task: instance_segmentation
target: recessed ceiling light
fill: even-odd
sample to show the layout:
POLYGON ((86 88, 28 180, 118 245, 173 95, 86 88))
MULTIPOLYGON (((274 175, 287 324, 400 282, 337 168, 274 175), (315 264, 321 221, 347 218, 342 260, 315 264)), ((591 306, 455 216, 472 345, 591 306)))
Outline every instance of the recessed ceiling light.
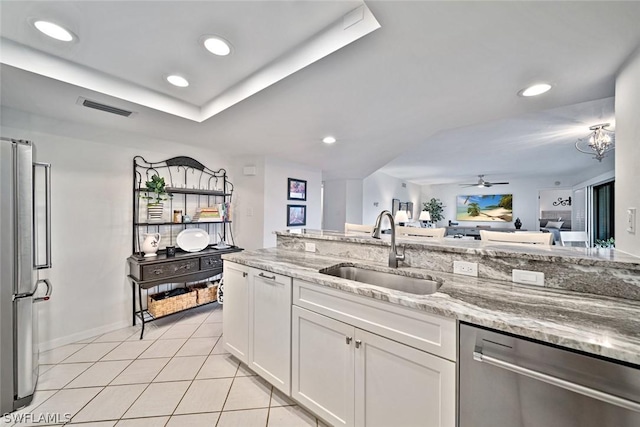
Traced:
POLYGON ((536 96, 545 93, 551 89, 551 85, 546 83, 539 83, 541 84, 536 84, 526 88, 520 91, 519 94, 520 96, 527 97, 536 96))
POLYGON ((39 31, 52 38, 62 41, 68 42, 73 40, 74 36, 71 32, 57 24, 50 22, 42 20, 38 20, 32 23, 39 31))
POLYGON ((327 136, 323 138, 322 141, 323 142, 327 144, 332 144, 336 142, 336 138, 332 136, 327 136))
POLYGON ((222 38, 218 36, 205 36, 203 42, 206 49, 210 52, 216 55, 221 56, 225 56, 231 54, 231 46, 229 42, 222 38))
POLYGON ((189 82, 183 77, 176 75, 170 75, 166 77, 166 80, 173 85, 179 87, 185 87, 189 86, 189 82))

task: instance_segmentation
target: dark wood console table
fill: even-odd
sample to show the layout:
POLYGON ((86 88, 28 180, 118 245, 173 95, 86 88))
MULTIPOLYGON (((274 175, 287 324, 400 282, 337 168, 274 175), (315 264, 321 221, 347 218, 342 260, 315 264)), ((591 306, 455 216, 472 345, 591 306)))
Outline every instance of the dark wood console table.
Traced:
POLYGON ((132 283, 132 324, 136 326, 136 318, 140 318, 142 325, 140 339, 143 338, 145 323, 156 320, 143 306, 142 289, 146 291, 159 285, 173 283, 185 283, 203 280, 221 274, 223 270, 222 254, 243 251, 240 247, 233 246, 226 249, 218 249, 210 248, 197 252, 177 252, 174 257, 168 257, 163 253, 153 257, 146 257, 136 254, 132 255, 127 259, 130 270, 129 278, 132 283), (136 308, 136 294, 139 302, 138 310, 136 308))

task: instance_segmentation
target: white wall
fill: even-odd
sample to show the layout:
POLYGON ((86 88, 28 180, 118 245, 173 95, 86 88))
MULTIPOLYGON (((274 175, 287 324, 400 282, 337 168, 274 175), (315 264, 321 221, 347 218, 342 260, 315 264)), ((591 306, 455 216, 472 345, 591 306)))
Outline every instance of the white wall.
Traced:
POLYGON ((456 221, 456 196, 465 195, 513 194, 513 220, 520 217, 523 229, 532 230, 538 230, 538 201, 539 189, 552 187, 555 181, 564 181, 556 177, 540 177, 542 178, 518 179, 509 179, 510 184, 491 187, 490 188, 462 187, 456 184, 450 184, 423 186, 421 200, 426 201, 434 197, 441 200, 444 206, 444 220, 439 222, 439 226, 446 226, 449 220, 456 222, 461 226, 475 227, 477 225, 514 228, 513 222, 490 222, 456 221))
POLYGON ((49 277, 53 284, 52 300, 40 305, 40 336, 42 349, 58 346, 129 325, 131 321, 131 284, 127 278, 128 268, 126 260, 131 254, 132 230, 132 160, 135 155, 141 155, 149 161, 159 161, 179 155, 187 155, 214 169, 228 166, 228 160, 213 152, 158 139, 151 145, 141 144, 139 137, 114 133, 114 145, 74 139, 35 130, 36 123, 29 129, 13 127, 5 116, 1 133, 6 137, 32 140, 36 146, 38 161, 52 163, 52 269, 41 273, 41 277, 49 277))
POLYGON ((357 224, 362 224, 363 214, 363 180, 357 179, 346 180, 346 218, 345 222, 357 224))
POLYGON ((616 121, 616 138, 615 161, 616 174, 615 193, 615 229, 616 248, 636 256, 640 256, 640 205, 640 66, 640 48, 629 59, 619 74, 616 80, 616 97, 615 101, 616 121), (630 207, 636 207, 636 234, 631 234, 626 231, 627 217, 626 210, 630 207))
POLYGON ((558 199, 566 200, 572 196, 572 189, 544 189, 539 192, 540 197, 539 202, 540 211, 566 210, 572 210, 572 206, 564 206, 560 205, 554 206, 554 203, 558 203, 558 199))
POLYGON ((323 228, 327 230, 334 230, 339 231, 344 230, 344 226, 347 216, 347 206, 346 202, 347 196, 347 189, 345 180, 324 180, 324 187, 323 228))
POLYGON ((337 180, 330 180, 324 181, 324 188, 323 229, 330 230, 343 231, 345 222, 358 224, 362 224, 363 207, 363 180, 357 179, 341 179, 337 180))
POLYGON ((374 224, 379 213, 383 210, 392 210, 392 199, 398 199, 402 202, 413 202, 414 206, 413 218, 417 218, 418 213, 422 210, 421 197, 421 186, 413 183, 402 180, 380 172, 375 172, 363 180, 363 224, 374 224))
POLYGON ((232 198, 232 227, 235 244, 247 250, 252 250, 262 248, 264 243, 263 238, 264 231, 265 205, 264 191, 265 181, 265 162, 264 157, 254 156, 233 157, 229 171, 233 177, 234 191, 232 198), (245 175, 245 167, 255 168, 255 175, 245 175))
POLYGON ((287 229, 287 204, 306 205, 306 224, 303 228, 321 229, 321 195, 322 175, 321 171, 307 166, 271 157, 265 158, 264 201, 263 247, 274 247, 276 243, 276 236, 272 233, 287 229), (295 178, 307 181, 307 201, 287 200, 288 192, 288 178, 295 178))

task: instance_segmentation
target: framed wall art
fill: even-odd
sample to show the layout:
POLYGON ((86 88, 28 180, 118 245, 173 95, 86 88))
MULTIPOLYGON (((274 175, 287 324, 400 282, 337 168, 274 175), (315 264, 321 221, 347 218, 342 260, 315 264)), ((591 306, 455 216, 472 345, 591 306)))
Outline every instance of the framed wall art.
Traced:
POLYGON ((288 178, 288 200, 292 200, 307 201, 306 192, 307 181, 293 178, 288 178))
POLYGON ((457 196, 456 211, 456 220, 461 221, 502 222, 513 222, 512 203, 512 194, 500 194, 498 195, 469 195, 457 196))
POLYGON ((287 205, 287 226, 302 226, 306 225, 306 205, 287 205))

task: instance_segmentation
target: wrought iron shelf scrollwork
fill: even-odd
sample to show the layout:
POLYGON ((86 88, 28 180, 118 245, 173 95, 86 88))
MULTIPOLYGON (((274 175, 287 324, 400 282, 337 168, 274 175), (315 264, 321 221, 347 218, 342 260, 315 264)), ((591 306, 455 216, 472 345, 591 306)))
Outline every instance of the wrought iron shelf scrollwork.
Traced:
MULTIPOLYGON (((155 194, 148 191, 145 185, 155 174, 165 180, 166 184, 164 189, 165 193, 159 196, 168 206, 169 213, 179 209, 183 215, 188 215, 193 219, 197 209, 220 204, 230 205, 233 192, 233 184, 228 180, 227 171, 223 168, 215 170, 208 168, 195 159, 185 156, 174 157, 160 162, 149 162, 141 156, 136 156, 133 160, 133 236, 132 253, 140 253, 141 243, 141 235, 146 232, 145 227, 153 227, 166 226, 169 230, 173 230, 176 225, 190 225, 205 228, 210 235, 219 236, 226 243, 229 237, 233 245, 233 236, 228 226, 232 220, 222 217, 220 221, 189 221, 181 222, 162 220, 158 218, 146 218, 141 215, 141 199, 148 198, 156 198, 155 194)), ((163 246, 173 243, 175 236, 173 231, 168 231, 168 243, 162 242, 163 246)))

